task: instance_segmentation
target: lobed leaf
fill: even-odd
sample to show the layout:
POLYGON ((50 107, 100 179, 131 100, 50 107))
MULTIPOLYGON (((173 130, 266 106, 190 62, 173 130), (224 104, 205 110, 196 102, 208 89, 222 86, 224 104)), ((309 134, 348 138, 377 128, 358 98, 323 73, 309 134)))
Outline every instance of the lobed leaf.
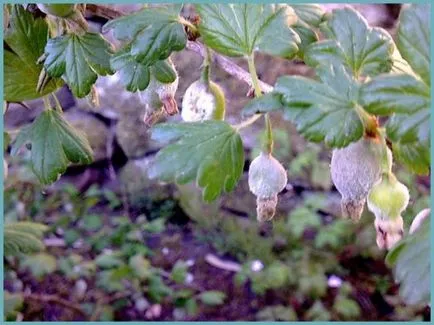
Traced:
POLYGON ((56 90, 62 85, 62 81, 58 79, 54 79, 49 81, 40 94, 36 90, 39 77, 42 69, 42 65, 37 64, 39 57, 44 53, 44 49, 48 38, 48 26, 44 19, 40 18, 36 18, 21 5, 13 5, 11 14, 10 25, 5 32, 4 42, 8 45, 9 49, 4 50, 4 100, 14 102, 29 100, 39 98, 56 90))
POLYGON ((46 110, 40 114, 32 124, 21 130, 12 148, 12 154, 16 154, 19 148, 25 143, 31 143, 31 158, 33 170, 42 184, 49 184, 57 180, 59 175, 64 173, 69 163, 88 163, 92 162, 93 152, 85 136, 80 132, 74 129, 62 116, 59 112, 52 110, 46 110))
POLYGON ((308 47, 304 57, 305 61, 308 65, 315 66, 323 64, 341 64, 345 66, 356 76, 370 76, 389 71, 391 70, 393 63, 392 55, 394 50, 394 44, 390 35, 384 29, 369 26, 365 18, 355 10, 349 7, 347 8, 334 10, 325 27, 329 39, 315 43, 308 47))
POLYGON ((21 254, 25 254, 34 253, 40 251, 44 249, 44 245, 41 240, 43 233, 47 230, 47 226, 41 224, 30 222, 17 222, 13 223, 7 224, 6 223, 4 231, 4 250, 5 256, 15 256, 21 254))
POLYGON ((160 124, 154 127, 152 133, 152 139, 160 141, 176 141, 164 148, 157 154, 153 163, 149 170, 149 177, 154 178, 159 178, 164 181, 174 181, 180 184, 184 184, 196 179, 197 185, 203 189, 203 199, 209 202, 215 200, 223 191, 228 192, 233 190, 242 173, 244 164, 244 152, 240 136, 234 128, 224 121, 205 121, 190 123, 170 123, 160 124))
POLYGON ((83 35, 72 34, 68 34, 51 39, 47 43, 45 49, 46 59, 44 63, 45 68, 50 76, 55 77, 62 77, 71 89, 75 96, 80 97, 84 97, 90 93, 93 84, 96 82, 98 75, 108 75, 113 73, 110 66, 110 57, 112 53, 111 45, 98 33, 92 33, 88 32, 83 35))
POLYGON ((413 4, 411 5, 404 5, 400 13, 397 34, 397 46, 403 58, 409 63, 412 68, 422 79, 429 87, 430 83, 430 4, 413 4))
POLYGON ((328 146, 335 147, 344 147, 360 138, 363 134, 363 126, 359 118, 357 113, 359 86, 347 72, 344 67, 329 66, 325 66, 317 69, 317 73, 320 81, 318 81, 298 76, 284 76, 279 78, 275 87, 274 92, 281 95, 281 101, 283 105, 284 117, 296 124, 298 131, 309 140, 315 142, 325 141, 328 146))
POLYGON ((268 4, 262 5, 254 4, 199 4, 196 8, 201 18, 201 22, 199 26, 199 30, 203 40, 206 45, 223 54, 234 57, 248 55, 252 55, 254 51, 262 51, 269 54, 291 59, 298 51, 298 46, 300 39, 297 33, 289 26, 296 22, 297 18, 292 8, 286 5, 276 5, 268 4))
POLYGON ((157 80, 163 83, 170 83, 176 80, 177 76, 177 73, 167 61, 158 61, 152 66, 147 66, 140 63, 136 62, 130 51, 130 47, 127 47, 116 53, 111 59, 111 67, 119 73, 121 83, 125 86, 128 91, 132 92, 145 90, 149 84, 152 73, 157 80))
POLYGON ((167 59, 173 51, 179 51, 185 48, 187 40, 187 36, 182 25, 179 21, 180 19, 179 14, 181 7, 180 5, 155 8, 146 8, 136 13, 110 21, 102 27, 104 32, 113 29, 114 35, 118 40, 127 41, 130 46, 130 53, 134 60, 145 66, 149 66, 154 64, 158 61, 167 59))

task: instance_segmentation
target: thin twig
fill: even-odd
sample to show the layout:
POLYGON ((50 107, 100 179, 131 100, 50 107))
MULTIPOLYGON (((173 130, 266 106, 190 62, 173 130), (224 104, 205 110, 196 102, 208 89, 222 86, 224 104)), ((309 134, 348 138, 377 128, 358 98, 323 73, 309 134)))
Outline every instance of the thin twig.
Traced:
POLYGON ((61 298, 56 295, 33 294, 24 294, 24 299, 32 300, 36 300, 45 303, 55 303, 64 307, 72 310, 86 317, 87 316, 85 312, 77 305, 71 302, 61 298))

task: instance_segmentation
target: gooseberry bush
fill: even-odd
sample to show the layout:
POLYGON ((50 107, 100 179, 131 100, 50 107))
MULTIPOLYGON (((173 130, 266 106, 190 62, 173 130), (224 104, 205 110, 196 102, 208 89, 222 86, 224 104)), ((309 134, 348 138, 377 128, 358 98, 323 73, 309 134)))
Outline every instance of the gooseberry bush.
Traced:
MULTIPOLYGON (((429 5, 405 5, 400 13, 395 41, 386 30, 370 26, 360 13, 351 8, 337 9, 326 15, 319 6, 311 4, 195 4, 195 15, 182 16, 183 5, 147 7, 127 15, 105 6, 76 4, 6 5, 4 16, 4 99, 6 103, 21 102, 42 97, 46 108, 30 125, 22 129, 12 144, 12 155, 26 144, 31 153, 33 171, 43 185, 55 182, 71 163, 86 164, 91 162, 93 154, 86 137, 65 120, 55 91, 65 84, 77 98, 87 97, 95 105, 99 101, 94 85, 98 77, 117 73, 126 91, 137 93, 146 110, 143 123, 154 139, 164 143, 148 171, 150 177, 180 184, 195 182, 202 191, 204 201, 209 202, 234 189, 243 172, 245 162, 241 130, 264 118, 266 135, 261 154, 250 163, 248 183, 251 191, 257 198, 257 215, 259 222, 272 220, 280 192, 287 186, 288 176, 284 168, 273 156, 273 142, 270 112, 280 111, 285 119, 296 126, 298 132, 311 142, 323 142, 332 152, 330 169, 333 182, 342 197, 342 216, 358 222, 366 205, 374 215, 378 247, 390 250, 386 261, 394 270, 404 298, 408 303, 428 303, 430 283, 429 211, 418 217, 412 233, 404 238, 402 214, 410 200, 407 187, 398 180, 393 171, 394 164, 401 164, 414 174, 430 174, 430 38, 429 5), (225 63, 228 73, 251 86, 248 96, 253 97, 240 114, 240 123, 233 125, 225 121, 225 96, 221 87, 212 80, 212 63, 225 63), (273 87, 259 80, 255 66, 255 55, 258 51, 288 60, 299 60, 315 70, 316 77, 280 76, 273 87), (170 54, 194 48, 204 57, 200 79, 191 84, 185 92, 180 110, 174 98, 180 80, 170 54), (84 17, 87 12, 107 18, 102 32, 112 31, 115 41, 112 45, 101 33, 91 32, 84 17), (248 73, 230 61, 231 57, 245 58, 248 65, 248 73), (166 117, 179 115, 183 121, 162 122, 166 117)), ((43 228, 17 224, 5 229, 5 254, 38 249, 43 228)))

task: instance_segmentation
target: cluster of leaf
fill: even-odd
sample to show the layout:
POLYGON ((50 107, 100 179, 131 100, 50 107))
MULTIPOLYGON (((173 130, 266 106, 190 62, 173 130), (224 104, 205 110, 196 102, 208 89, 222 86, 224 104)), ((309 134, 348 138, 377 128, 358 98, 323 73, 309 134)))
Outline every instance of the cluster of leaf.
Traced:
POLYGON ((429 17, 429 7, 422 5, 411 5, 403 8, 399 18, 397 41, 396 46, 391 37, 385 30, 369 27, 365 19, 355 10, 348 8, 336 10, 330 16, 320 27, 327 39, 313 43, 306 47, 304 55, 305 63, 315 68, 318 80, 297 76, 283 76, 278 79, 273 92, 250 102, 244 110, 245 115, 282 110, 285 118, 294 123, 301 134, 310 141, 317 142, 324 141, 329 147, 344 147, 360 138, 364 134, 363 114, 367 113, 377 116, 390 116, 385 126, 388 138, 392 141, 394 156, 413 172, 427 174, 430 166, 429 143, 430 134, 429 121, 431 100, 430 96, 429 17))

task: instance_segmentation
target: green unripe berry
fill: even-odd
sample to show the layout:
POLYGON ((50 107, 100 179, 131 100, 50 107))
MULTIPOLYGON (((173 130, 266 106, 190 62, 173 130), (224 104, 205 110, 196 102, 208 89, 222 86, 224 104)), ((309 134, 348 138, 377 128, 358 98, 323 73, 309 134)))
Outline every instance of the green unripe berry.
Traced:
POLYGON ((191 84, 186 91, 182 103, 182 110, 181 115, 183 120, 187 122, 192 122, 208 120, 223 120, 225 115, 225 98, 224 93, 220 86, 212 81, 206 82, 200 79, 191 84))
POLYGON ((74 12, 76 8, 77 4, 37 4, 38 7, 43 13, 63 18, 71 16, 74 12))
MULTIPOLYGON (((381 142, 375 139, 367 138, 362 139, 349 145, 343 149, 334 149, 331 161, 331 176, 334 184, 342 197, 341 203, 342 213, 345 218, 349 217, 355 221, 359 220, 362 215, 367 196, 372 186, 377 182, 380 177, 384 163, 382 163, 384 146, 381 142)), ((390 166, 392 160, 390 150, 386 148, 390 166)))
POLYGON ((283 190, 287 184, 287 175, 286 171, 283 167, 271 154, 266 153, 262 153, 251 162, 249 169, 248 182, 250 191, 257 197, 257 217, 260 222, 270 220, 273 218, 277 204, 277 194, 283 190))
POLYGON ((385 174, 380 181, 379 181, 374 185, 369 193, 367 202, 369 210, 375 214, 376 218, 383 219, 394 219, 399 217, 406 208, 409 202, 409 192, 407 187, 403 184, 399 182, 393 174, 385 174))

